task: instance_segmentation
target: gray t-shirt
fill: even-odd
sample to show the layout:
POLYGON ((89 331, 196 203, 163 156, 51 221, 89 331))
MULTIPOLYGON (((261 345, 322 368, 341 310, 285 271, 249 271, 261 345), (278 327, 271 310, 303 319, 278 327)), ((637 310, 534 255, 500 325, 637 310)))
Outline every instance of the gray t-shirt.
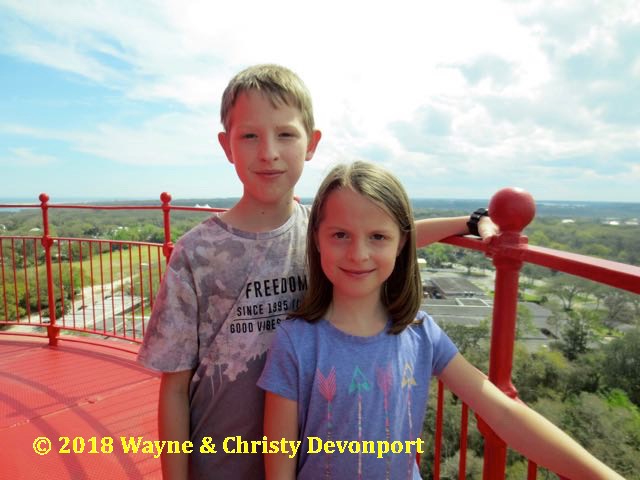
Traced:
POLYGON ((411 325, 396 336, 384 331, 370 338, 350 335, 339 330, 324 319, 314 324, 298 319, 285 321, 277 331, 258 385, 266 390, 297 402, 300 447, 297 460, 297 479, 421 479, 415 459, 417 443, 407 448, 406 441, 416 441, 422 434, 431 377, 440 374, 458 351, 450 339, 425 312, 419 312, 417 317, 422 323, 411 325), (328 442, 347 442, 350 446, 341 454, 337 446, 334 451, 324 449, 328 442), (396 447, 403 445, 393 453, 392 442, 396 447), (384 441, 389 450, 384 454, 384 441))
POLYGON ((164 372, 195 370, 190 385, 190 433, 194 448, 190 458, 190 479, 261 479, 264 475, 262 453, 242 454, 224 453, 223 446, 225 439, 232 437, 227 443, 227 449, 238 449, 237 435, 247 442, 262 439, 264 393, 256 385, 276 327, 299 303, 308 286, 305 271, 306 230, 308 221, 308 208, 296 204, 295 211, 285 224, 273 231, 261 233, 244 232, 229 226, 216 216, 205 221, 183 236, 177 243, 162 282, 137 360, 147 367, 164 372), (199 453, 204 437, 210 437, 218 453, 199 453))

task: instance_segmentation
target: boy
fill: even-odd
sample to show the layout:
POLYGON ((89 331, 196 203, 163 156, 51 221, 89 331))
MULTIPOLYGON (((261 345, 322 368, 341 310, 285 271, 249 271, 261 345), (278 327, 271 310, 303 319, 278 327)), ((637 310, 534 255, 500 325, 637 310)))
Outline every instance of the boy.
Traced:
MULTIPOLYGON (((277 324, 296 308, 307 286, 304 262, 308 209, 294 201, 293 192, 305 162, 312 159, 321 136, 320 131, 315 129, 310 95, 301 80, 291 70, 275 65, 258 65, 242 71, 231 80, 222 97, 221 115, 224 131, 219 134, 219 142, 243 185, 242 197, 231 209, 205 221, 183 236, 176 245, 162 283, 139 355, 139 362, 162 373, 158 410, 160 439, 193 442, 192 454, 163 454, 161 460, 164 479, 259 479, 264 477, 263 456, 258 441, 262 440, 263 392, 255 385, 264 364, 266 352, 277 324)), ((452 235, 467 233, 466 217, 418 221, 418 244, 424 245, 452 235)), ((491 221, 483 219, 482 228, 489 235, 495 232, 491 221)))

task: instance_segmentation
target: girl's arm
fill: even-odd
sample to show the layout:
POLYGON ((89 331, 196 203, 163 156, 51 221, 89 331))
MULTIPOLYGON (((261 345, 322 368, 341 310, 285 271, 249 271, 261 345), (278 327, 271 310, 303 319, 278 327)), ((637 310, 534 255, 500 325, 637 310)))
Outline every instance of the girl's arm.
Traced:
MULTIPOLYGON (((417 246, 419 248, 429 245, 451 236, 469 234, 469 230, 467 226, 468 216, 460 217, 448 217, 424 219, 415 221, 417 246)), ((489 217, 486 216, 481 218, 478 224, 478 230, 483 240, 487 241, 493 236, 499 233, 499 228, 493 223, 489 217)))
POLYGON ((625 479, 591 455, 573 439, 541 415, 525 405, 510 398, 501 391, 484 375, 458 353, 445 368, 440 377, 447 387, 461 399, 490 426, 493 431, 507 444, 535 462, 564 477, 579 480, 605 480, 625 479))
MULTIPOLYGON (((297 402, 267 391, 265 399, 264 422, 264 433, 269 441, 279 441, 283 439, 295 441, 298 440, 298 433, 297 402)), ((297 457, 289 458, 289 454, 275 453, 268 453, 264 455, 266 480, 294 480, 296 477, 296 471, 297 457)))
MULTIPOLYGON (((188 370, 178 372, 162 374, 159 392, 158 418, 159 440, 184 442, 190 439, 190 418, 188 388, 193 372, 188 370)), ((164 480, 186 480, 188 476, 188 455, 161 454, 161 465, 164 480)))

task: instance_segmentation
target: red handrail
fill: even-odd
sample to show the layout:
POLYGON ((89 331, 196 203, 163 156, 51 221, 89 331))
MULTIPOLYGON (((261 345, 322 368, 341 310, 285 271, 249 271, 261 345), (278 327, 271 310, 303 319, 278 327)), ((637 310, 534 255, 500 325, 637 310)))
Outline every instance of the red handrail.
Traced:
MULTIPOLYGON (((15 325, 31 325, 46 328, 50 345, 57 345, 60 330, 98 334, 139 343, 143 340, 146 319, 144 299, 141 304, 141 318, 135 316, 136 286, 142 299, 146 290, 151 307, 154 300, 154 279, 158 282, 163 273, 162 262, 167 262, 173 249, 171 226, 171 211, 219 212, 225 209, 176 206, 171 205, 171 195, 163 191, 160 197, 161 205, 90 205, 50 204, 48 194, 39 195, 40 204, 1 204, 0 208, 41 208, 43 232, 42 237, 24 236, 0 236, 0 270, 5 318, 0 318, 0 324, 15 325), (154 210, 162 212, 164 237, 163 243, 60 237, 51 237, 48 211, 52 209, 133 210, 154 210), (27 242, 33 242, 38 321, 34 321, 29 298, 32 293, 27 276, 27 242), (43 317, 41 301, 39 259, 36 246, 37 239, 41 242, 46 270, 46 293, 49 318, 43 317), (65 243, 70 281, 71 321, 67 321, 63 275, 67 268, 63 259, 62 243, 65 243), (17 280, 19 268, 24 275, 27 319, 23 321, 19 314, 17 280), (75 292, 78 285, 74 282, 73 257, 77 245, 80 275, 78 301, 75 292), (16 301, 16 319, 9 319, 8 297, 16 301), (56 282, 60 291, 61 316, 56 315, 56 282), (12 275, 14 291, 8 291, 6 275, 12 275), (96 320, 96 309, 103 310, 101 325, 96 320), (82 310, 82 322, 76 321, 77 307, 82 310), (105 271, 103 252, 109 256, 109 264, 105 271), (128 265, 124 261, 122 251, 128 250, 128 265), (53 255, 54 245, 57 252, 57 273, 53 255), (4 257, 10 258, 11 268, 8 272, 4 257), (17 265, 16 253, 22 256, 22 266, 17 265), (99 286, 94 276, 94 267, 100 275, 99 286), (119 266, 119 276, 114 277, 114 264, 119 266), (114 295, 118 287, 123 293, 116 299, 114 295), (4 239, 10 242, 10 254, 4 244, 4 239), (88 266, 89 286, 84 283, 88 266), (90 300, 92 308, 91 314, 86 313, 90 300), (149 259, 145 270, 143 263, 142 258, 149 259), (134 264, 134 248, 139 260, 134 264), (96 268, 94 255, 99 255, 96 268), (88 265, 83 255, 87 251, 88 265), (106 317, 110 305, 112 314, 106 317), (117 305, 122 312, 115 313, 117 305)), ((530 263, 588 279, 614 287, 640 294, 640 267, 547 248, 528 245, 527 238, 521 233, 535 215, 535 205, 531 196, 520 189, 503 189, 496 193, 489 204, 492 219, 503 232, 489 243, 468 237, 450 237, 442 243, 483 252, 494 260, 496 275, 489 370, 489 379, 512 398, 517 398, 517 392, 511 381, 519 271, 524 263, 530 263)), ((478 426, 485 439, 484 479, 504 478, 507 446, 478 419, 478 426)), ((439 477, 444 388, 439 383, 436 418, 437 432, 435 441, 436 455, 434 470, 435 479, 439 477)), ((466 468, 467 406, 463 404, 460 445, 459 478, 464 478, 466 468)), ((531 461, 528 466, 528 479, 535 479, 537 468, 531 461)), ((85 341, 78 338, 65 337, 67 341, 85 341)))

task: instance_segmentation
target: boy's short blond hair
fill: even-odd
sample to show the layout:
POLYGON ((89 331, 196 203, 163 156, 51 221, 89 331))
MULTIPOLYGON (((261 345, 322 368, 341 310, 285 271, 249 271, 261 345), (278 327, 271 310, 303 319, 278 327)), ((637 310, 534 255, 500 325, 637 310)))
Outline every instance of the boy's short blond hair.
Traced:
POLYGON ((252 90, 259 91, 267 97, 275 108, 283 104, 298 108, 302 115, 303 124, 309 139, 315 128, 311 96, 308 90, 302 81, 294 72, 283 66, 272 64, 262 64, 249 67, 235 75, 230 81, 223 94, 220 111, 221 122, 226 132, 230 131, 231 112, 239 95, 244 92, 252 90))

